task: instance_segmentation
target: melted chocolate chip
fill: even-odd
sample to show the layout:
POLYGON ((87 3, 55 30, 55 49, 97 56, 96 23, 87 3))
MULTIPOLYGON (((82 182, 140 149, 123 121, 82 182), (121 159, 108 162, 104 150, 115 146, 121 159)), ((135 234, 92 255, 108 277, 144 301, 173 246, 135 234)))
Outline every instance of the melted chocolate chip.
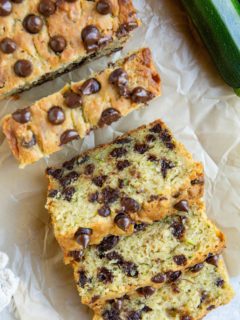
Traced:
POLYGON ((23 59, 22 60, 18 60, 14 65, 14 71, 17 76, 25 78, 26 77, 30 76, 33 70, 33 67, 31 62, 27 60, 23 59))
POLYGON ((124 180, 120 179, 118 179, 118 186, 121 190, 124 186, 124 180))
POLYGON ((174 208, 179 211, 188 212, 189 210, 189 205, 187 200, 182 200, 180 201, 174 205, 174 208))
POLYGON ((77 108, 82 106, 83 102, 82 96, 81 95, 74 92, 70 90, 66 92, 65 92, 63 96, 64 96, 64 101, 67 107, 71 109, 77 108))
POLYGON ((27 140, 23 139, 21 143, 22 147, 26 148, 27 149, 31 148, 35 145, 36 145, 37 142, 35 134, 32 133, 32 136, 30 140, 27 140))
POLYGON ((12 0, 12 2, 18 4, 23 2, 25 0, 12 0))
POLYGON ((0 43, 0 48, 2 52, 6 54, 10 54, 16 51, 17 47, 16 43, 15 42, 15 41, 10 38, 6 38, 8 37, 4 38, 3 38, 0 43))
POLYGON ((131 224, 132 221, 131 221, 130 217, 129 217, 123 213, 119 213, 115 218, 114 221, 117 226, 124 231, 126 231, 131 224))
POLYGON ((113 260, 117 261, 118 265, 120 265, 121 268, 121 265, 124 261, 122 256, 115 251, 112 251, 106 254, 106 258, 111 261, 113 260))
POLYGON ((70 129, 65 131, 64 131, 61 136, 60 139, 60 145, 62 145, 66 144, 71 141, 78 139, 79 139, 79 135, 77 131, 72 129, 70 129))
POLYGON ((185 231, 185 227, 180 218, 179 218, 177 222, 177 220, 172 223, 171 226, 173 236, 177 238, 179 240, 183 238, 185 231))
POLYGON ((207 292, 206 291, 202 291, 201 295, 200 304, 201 305, 208 297, 209 296, 207 292))
POLYGON ((99 126, 102 127, 105 125, 109 125, 114 122, 120 119, 121 115, 120 115, 119 111, 113 108, 109 108, 107 109, 106 109, 102 112, 101 117, 98 123, 99 126))
POLYGON ((127 317, 127 320, 138 320, 142 319, 141 312, 137 311, 133 311, 129 313, 127 317))
POLYGON ((138 288, 137 290, 138 294, 139 294, 145 297, 146 298, 154 294, 155 290, 154 288, 150 286, 145 286, 147 287, 138 288))
POLYGON ((65 187, 76 181, 77 181, 78 177, 79 179, 79 174, 77 172, 73 171, 69 173, 62 178, 59 180, 61 181, 59 181, 62 186, 65 187))
POLYGON ((191 180, 191 185, 203 185, 204 183, 204 178, 200 179, 195 179, 191 180))
POLYGON ((153 142, 157 139, 156 138, 153 134, 150 134, 146 135, 146 140, 148 143, 153 142))
POLYGON ((168 282, 174 282, 180 277, 182 273, 181 271, 177 271, 173 272, 174 271, 170 271, 166 273, 167 278, 168 282))
POLYGON ((162 159, 161 162, 161 172, 164 179, 167 177, 167 172, 168 170, 173 168, 175 167, 174 163, 169 160, 165 159, 162 159))
POLYGON ((31 15, 26 16, 23 21, 23 26, 27 32, 28 32, 32 34, 36 34, 40 32, 43 26, 43 22, 42 18, 36 15, 33 14, 29 14, 31 15))
POLYGON ((167 277, 165 274, 159 273, 152 277, 151 281, 155 283, 162 283, 166 281, 167 277))
POLYGON ((23 109, 19 109, 15 111, 12 115, 12 118, 17 122, 22 124, 29 123, 27 122, 31 121, 31 115, 30 108, 27 108, 23 109))
POLYGON ((63 199, 70 202, 73 196, 76 191, 77 190, 73 187, 68 187, 66 188, 62 191, 62 193, 63 199))
POLYGON ((171 150, 175 148, 175 145, 173 141, 172 143, 172 137, 168 130, 166 129, 162 131, 159 136, 162 141, 167 148, 171 150))
POLYGON ((81 157, 77 160, 77 164, 80 165, 85 163, 89 160, 89 156, 87 155, 85 155, 81 157))
POLYGON ((65 120, 65 115, 64 111, 61 107, 57 106, 52 106, 48 111, 47 117, 49 122, 54 125, 58 125, 62 124, 65 120))
POLYGON ((218 265, 219 256, 218 255, 214 255, 211 253, 210 253, 207 258, 206 261, 208 264, 211 264, 217 267, 218 265))
POLYGON ((121 147, 117 148, 114 148, 110 153, 111 156, 115 158, 119 158, 123 156, 127 153, 127 150, 125 148, 121 147))
POLYGON ((105 283, 105 284, 110 283, 113 281, 113 276, 112 272, 107 269, 108 268, 102 267, 98 272, 98 273, 97 277, 99 281, 105 283))
POLYGON ((10 1, 8 0, 0 0, 0 16, 4 17, 10 15, 10 14, 12 11, 12 5, 10 1))
POLYGON ((137 22, 133 21, 131 22, 125 23, 120 25, 119 29, 117 31, 117 37, 119 37, 119 38, 127 36, 129 32, 133 30, 138 27, 138 26, 137 22))
POLYGON ((135 213, 133 212, 138 212, 140 210, 140 206, 138 202, 132 198, 128 197, 125 197, 121 199, 121 204, 125 213, 126 211, 127 213, 131 212, 135 213))
POLYGON ((132 262, 126 261, 122 261, 121 263, 121 267, 124 273, 129 277, 138 277, 138 269, 136 264, 132 262))
POLYGON ((112 84, 118 87, 122 86, 126 86, 128 83, 128 76, 126 72, 121 68, 117 68, 119 69, 116 69, 110 74, 109 79, 110 84, 112 84))
POLYGON ((75 232, 74 236, 75 240, 84 248, 86 248, 88 245, 90 241, 90 237, 92 234, 92 229, 88 228, 81 228, 81 227, 75 232))
POLYGON ((82 84, 80 90, 83 95, 89 95, 94 94, 100 91, 101 90, 101 86, 100 82, 96 79, 95 78, 91 78, 87 80, 82 84))
POLYGON ((111 3, 107 0, 99 0, 97 3, 96 8, 97 12, 103 15, 105 15, 111 13, 112 11, 111 3))
POLYGON ((153 309, 145 305, 142 309, 141 312, 147 313, 153 311, 153 309))
POLYGON ((177 255, 173 257, 174 262, 178 265, 181 266, 185 266, 187 263, 187 257, 186 259, 185 255, 181 254, 182 255, 177 255))
POLYGON ((99 41, 101 36, 99 31, 97 27, 93 25, 87 25, 82 31, 81 35, 84 46, 88 53, 89 52, 95 51, 98 49, 99 45, 99 41))
POLYGON ((130 162, 127 160, 119 160, 116 165, 117 169, 120 171, 121 171, 130 166, 130 162))
POLYGON ((77 158, 78 157, 75 157, 69 160, 64 162, 62 166, 64 168, 68 170, 72 170, 76 162, 77 158))
POLYGON ((134 150, 139 153, 142 154, 143 154, 148 151, 149 148, 147 144, 143 143, 142 144, 140 143, 136 143, 134 147, 134 150))
POLYGON ((99 194, 97 191, 88 195, 88 201, 92 203, 96 202, 97 200, 98 202, 98 198, 99 194))
POLYGON ((103 217, 108 217, 111 213, 111 211, 109 207, 105 205, 103 206, 102 207, 98 209, 98 214, 103 217))
POLYGON ((204 264, 202 263, 200 263, 195 265, 189 269, 191 272, 196 273, 202 270, 204 266, 204 264))
POLYGON ((107 187, 103 189, 101 195, 102 201, 107 204, 114 203, 119 197, 119 191, 110 187, 107 187))
POLYGON ((66 39, 62 36, 61 35, 58 35, 51 37, 49 43, 50 48, 56 53, 62 53, 65 49, 67 45, 67 43, 66 39))
POLYGON ((210 311, 214 309, 215 309, 215 305, 209 305, 211 306, 207 307, 207 310, 210 311))
POLYGON ((113 309, 109 309, 111 310, 107 310, 102 313, 102 316, 104 320, 123 320, 120 317, 120 315, 119 310, 113 309))
POLYGON ((91 302, 92 303, 94 303, 99 300, 100 296, 101 295, 96 295, 92 297, 91 302))
POLYGON ((181 320, 193 320, 193 318, 191 316, 187 315, 182 315, 180 319, 181 320))
POLYGON ((62 169, 59 169, 47 168, 46 173, 47 175, 51 176, 55 179, 57 179, 57 180, 61 178, 63 173, 62 169))
POLYGON ((84 174, 88 175, 92 175, 94 171, 95 167, 95 165, 90 163, 91 164, 86 165, 84 169, 84 174))
POLYGON ((127 144, 131 142, 131 139, 129 138, 119 138, 113 142, 116 144, 121 144, 119 145, 126 144, 127 144))
POLYGON ((221 287, 222 288, 223 287, 225 282, 224 281, 223 279, 219 278, 215 281, 215 283, 217 287, 221 287))
POLYGON ((117 236, 111 235, 109 236, 104 238, 102 241, 98 246, 98 250, 101 252, 103 252, 108 251, 112 249, 117 245, 119 241, 119 237, 117 236))
POLYGON ((151 132, 156 133, 160 133, 162 130, 162 128, 160 124, 158 123, 156 124, 150 129, 148 130, 151 132))
POLYGON ((147 224, 145 223, 139 223, 137 224, 138 223, 134 224, 134 231, 137 232, 141 231, 145 231, 145 230, 147 226, 147 224))
POLYGON ((151 154, 148 156, 148 161, 154 162, 158 162, 158 160, 156 156, 151 154))
POLYGON ((82 289, 83 288, 84 288, 88 281, 88 279, 84 271, 80 271, 79 274, 79 279, 78 283, 82 289))
POLYGON ((55 198, 57 196, 58 192, 58 190, 57 190, 53 189, 55 190, 50 190, 48 193, 48 197, 51 198, 55 198))
POLYGON ((38 6, 38 9, 39 13, 46 17, 48 17, 53 14, 55 13, 56 9, 56 5, 53 1, 49 0, 41 0, 38 6))
POLYGON ((135 103, 146 103, 154 98, 154 95, 149 91, 141 87, 136 87, 131 93, 131 101, 135 103))
POLYGON ((107 176, 105 175, 99 175, 101 176, 97 176, 92 179, 92 181, 96 186, 101 187, 102 187, 106 180, 107 180, 107 176))
POLYGON ((79 250, 72 250, 74 251, 70 251, 68 255, 69 257, 73 258, 74 261, 79 262, 82 260, 83 255, 83 251, 79 250))

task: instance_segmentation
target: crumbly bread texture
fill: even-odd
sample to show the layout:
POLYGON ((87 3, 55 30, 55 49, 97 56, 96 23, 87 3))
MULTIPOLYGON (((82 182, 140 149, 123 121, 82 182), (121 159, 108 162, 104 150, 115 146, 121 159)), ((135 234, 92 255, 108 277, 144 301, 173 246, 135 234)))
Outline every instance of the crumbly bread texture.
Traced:
POLYGON ((142 288, 130 296, 125 296, 121 299, 109 301, 100 312, 95 314, 93 320, 182 320, 195 320, 202 319, 202 317, 217 307, 228 303, 233 298, 233 291, 230 285, 226 269, 221 258, 216 265, 206 263, 201 263, 183 272, 179 278, 169 283, 165 283, 162 287, 156 290, 151 287, 142 288))
POLYGON ((12 114, 6 116, 3 120, 3 131, 6 136, 11 149, 14 155, 20 163, 21 167, 34 162, 59 150, 67 143, 75 139, 86 136, 93 128, 109 125, 121 117, 142 106, 155 97, 160 95, 160 79, 153 62, 151 51, 147 48, 143 48, 136 52, 119 61, 115 65, 111 64, 108 68, 97 74, 92 75, 89 79, 67 85, 60 91, 50 96, 43 98, 30 107, 24 109, 18 110, 12 114))
POLYGON ((80 262, 76 262, 73 264, 76 283, 83 303, 95 309, 104 304, 107 300, 122 297, 125 293, 129 294, 139 288, 149 286, 156 288, 161 286, 165 277, 170 281, 178 277, 183 270, 205 260, 209 254, 215 255, 222 251, 225 244, 224 235, 206 218, 204 207, 200 200, 192 204, 188 212, 179 211, 176 215, 167 217, 158 222, 147 226, 143 230, 137 231, 130 236, 122 237, 106 237, 101 244, 97 246, 90 246, 85 249, 84 254, 80 262))
POLYGON ((173 208, 188 211, 188 200, 201 197, 203 193, 203 170, 201 164, 193 161, 192 157, 186 150, 182 144, 176 141, 164 123, 158 120, 146 126, 143 126, 120 137, 112 143, 95 148, 65 163, 60 168, 47 168, 47 174, 49 179, 47 207, 51 215, 56 238, 65 253, 65 262, 71 259, 70 251, 79 250, 88 244, 97 244, 106 236, 110 234, 115 235, 131 234, 134 230, 134 224, 143 222, 150 223, 174 212, 173 208))
POLYGON ((0 12, 0 99, 14 93, 28 89, 34 85, 39 84, 77 66, 84 61, 108 54, 122 47, 130 32, 137 27, 140 23, 136 16, 136 12, 131 0, 100 0, 96 1, 78 0, 31 0, 17 1, 3 0, 1 5, 0 12))

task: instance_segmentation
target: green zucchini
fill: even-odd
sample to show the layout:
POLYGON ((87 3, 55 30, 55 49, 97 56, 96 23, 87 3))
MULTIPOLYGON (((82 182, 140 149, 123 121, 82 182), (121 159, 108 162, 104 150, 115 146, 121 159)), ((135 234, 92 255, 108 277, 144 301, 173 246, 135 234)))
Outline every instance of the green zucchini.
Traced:
POLYGON ((210 53, 222 77, 228 85, 235 89, 236 94, 240 95, 240 0, 182 0, 182 3, 210 53))

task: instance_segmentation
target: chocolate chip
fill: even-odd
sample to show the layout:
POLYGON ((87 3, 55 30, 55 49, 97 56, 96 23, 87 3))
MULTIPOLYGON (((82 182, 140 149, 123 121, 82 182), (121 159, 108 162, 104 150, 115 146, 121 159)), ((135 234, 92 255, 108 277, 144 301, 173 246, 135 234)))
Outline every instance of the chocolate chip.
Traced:
POLYGON ((204 183, 204 178, 200 179, 195 179, 191 180, 191 185, 203 185, 204 183))
POLYGON ((81 228, 81 227, 75 232, 74 236, 75 240, 85 249, 88 245, 90 241, 90 237, 92 234, 92 229, 88 228, 81 228))
POLYGON ((87 283, 88 283, 88 279, 84 271, 80 271, 79 274, 79 279, 78 283, 82 289, 83 288, 84 288, 87 283))
POLYGON ((61 178, 63 173, 62 169, 58 169, 48 168, 46 170, 46 174, 53 177, 53 178, 58 180, 59 179, 61 178))
POLYGON ((124 231, 126 231, 131 224, 131 220, 128 216, 123 213, 119 213, 115 218, 114 221, 117 226, 124 231))
POLYGON ((3 38, 0 43, 0 48, 2 52, 6 54, 10 54, 14 52, 15 50, 16 52, 17 46, 15 42, 15 41, 10 38, 6 38, 8 37, 4 38, 3 38))
POLYGON ((189 210, 189 205, 187 200, 182 200, 180 201, 174 205, 174 208, 179 211, 188 212, 189 210))
POLYGON ((12 118, 17 122, 22 124, 29 123, 27 122, 31 121, 31 115, 30 108, 27 108, 23 109, 19 109, 15 111, 12 115, 12 118))
POLYGON ((82 84, 81 88, 79 88, 83 95, 89 95, 94 94, 100 91, 101 90, 101 86, 100 82, 96 79, 95 78, 91 78, 87 80, 82 84))
POLYGON ((97 176, 92 179, 92 181, 96 186, 101 187, 102 187, 105 182, 107 178, 107 176, 105 175, 99 175, 101 176, 97 176))
POLYGON ((127 144, 131 142, 131 139, 129 138, 119 138, 113 142, 116 144, 121 144, 119 145, 126 144, 127 144))
POLYGON ((79 173, 78 173, 74 171, 73 171, 69 173, 62 178, 59 180, 61 181, 59 181, 62 186, 65 187, 76 181, 77 181, 77 180, 79 177, 79 173))
POLYGON ((82 96, 81 95, 74 92, 70 90, 66 92, 65 92, 63 96, 64 96, 64 101, 67 107, 71 109, 77 108, 82 106, 83 102, 82 96))
POLYGON ((103 206, 102 207, 98 209, 98 214, 103 217, 108 217, 111 213, 111 211, 109 207, 105 205, 103 206))
POLYGON ((82 31, 81 35, 84 46, 88 53, 89 52, 95 51, 98 49, 99 45, 99 43, 98 43, 101 36, 99 31, 97 27, 93 25, 87 25, 82 31))
POLYGON ((181 254, 182 255, 177 255, 173 257, 174 262, 178 265, 181 266, 185 266, 187 263, 187 257, 186 259, 185 255, 181 254))
POLYGON ((144 231, 146 230, 147 224, 145 223, 138 223, 134 224, 134 230, 135 232, 144 231))
POLYGON ((38 6, 38 9, 39 13, 46 17, 48 17, 53 14, 54 14, 56 10, 56 6, 54 2, 50 0, 41 0, 38 6))
POLYGON ((107 310, 102 313, 102 316, 104 320, 123 320, 120 318, 119 311, 120 310, 113 309, 109 309, 111 310, 107 310))
POLYGON ((156 156, 151 154, 148 156, 148 161, 154 162, 158 162, 158 160, 156 156))
POLYGON ((79 135, 77 131, 72 129, 71 129, 64 131, 61 136, 60 139, 60 146, 66 144, 71 141, 78 139, 79 139, 79 135))
POLYGON ((23 59, 16 61, 16 63, 14 65, 14 71, 17 76, 25 78, 26 77, 30 76, 33 70, 33 67, 31 62, 27 60, 23 59))
POLYGON ((58 192, 58 190, 57 190, 53 189, 55 190, 50 190, 48 193, 48 197, 51 198, 55 198, 57 196, 58 192))
POLYGON ((80 229, 79 227, 75 234, 75 236, 82 235, 80 234, 92 235, 92 229, 88 228, 84 228, 80 227, 80 229))
POLYGON ((136 143, 134 147, 134 150, 139 153, 142 154, 143 154, 148 151, 149 148, 147 144, 143 143, 142 144, 140 143, 136 143))
POLYGON ((120 115, 119 111, 113 108, 109 108, 107 109, 106 109, 102 112, 101 117, 98 123, 99 127, 103 127, 105 125, 109 125, 114 122, 120 119, 121 115, 120 115))
POLYGON ((119 69, 116 69, 110 74, 109 79, 109 83, 114 85, 118 87, 121 86, 126 86, 128 83, 128 74, 121 68, 117 68, 119 69))
POLYGON ((215 309, 215 305, 209 305, 211 306, 207 307, 207 310, 210 311, 214 309, 215 309))
POLYGON ((10 14, 12 11, 12 5, 10 1, 8 0, 0 0, 0 16, 4 17, 10 15, 10 14))
POLYGON ((116 165, 118 170, 121 171, 130 166, 130 162, 127 160, 119 160, 116 165))
POLYGON ((124 186, 124 180, 120 179, 118 179, 118 186, 121 190, 124 186))
POLYGON ((129 277, 138 277, 138 269, 136 264, 132 262, 127 261, 123 261, 122 263, 121 261, 121 267, 124 273, 129 277))
POLYGON ((211 264, 217 267, 218 265, 219 256, 218 255, 214 255, 211 253, 210 253, 207 258, 206 261, 208 264, 211 264))
POLYGON ((112 308, 116 310, 121 310, 122 309, 123 301, 121 298, 119 299, 118 299, 112 303, 112 308))
POLYGON ((64 0, 69 3, 73 3, 77 1, 78 0, 64 0))
POLYGON ((117 31, 117 37, 119 37, 119 38, 127 36, 129 32, 133 30, 138 27, 138 26, 137 22, 133 21, 131 22, 125 23, 120 25, 120 26, 117 31))
POLYGON ((158 274, 157 274, 151 278, 151 281, 155 283, 162 283, 166 281, 167 277, 165 274, 160 273, 158 274))
POLYGON ((202 291, 201 295, 200 304, 201 305, 209 296, 207 292, 206 291, 202 291))
POLYGON ((171 286, 172 291, 177 294, 180 293, 180 289, 178 287, 175 283, 172 283, 171 286))
POLYGON ((117 262, 121 267, 122 263, 124 263, 123 257, 115 251, 112 251, 106 254, 106 258, 111 261, 113 260, 117 261, 117 262))
POLYGON ((154 98, 154 94, 147 90, 142 87, 136 87, 131 93, 131 101, 135 103, 146 103, 154 98))
POLYGON ((37 142, 35 134, 32 133, 32 136, 30 140, 27 140, 23 139, 21 143, 22 147, 26 148, 27 149, 31 148, 35 145, 36 145, 37 142))
POLYGON ((119 241, 119 237, 117 236, 111 235, 109 236, 104 238, 102 241, 98 246, 98 250, 101 252, 103 252, 108 251, 112 249, 117 245, 119 241))
POLYGON ((121 204, 123 208, 124 211, 128 213, 131 212, 138 212, 140 210, 140 206, 138 202, 132 198, 128 197, 125 197, 121 199, 121 204))
POLYGON ((95 165, 93 164, 89 164, 85 166, 84 170, 84 174, 88 175, 92 175, 94 171, 95 167, 95 165))
POLYGON ((153 309, 145 305, 141 310, 141 312, 147 313, 153 311, 153 309))
POLYGON ((183 238, 185 231, 185 227, 181 220, 179 218, 178 221, 174 221, 171 225, 170 228, 171 226, 173 236, 177 238, 179 240, 183 238))
POLYGON ((99 0, 97 3, 96 8, 97 12, 103 15, 105 15, 111 13, 112 11, 111 3, 107 0, 99 0))
POLYGON ((75 157, 69 160, 64 162, 62 166, 64 168, 68 170, 72 170, 75 164, 76 164, 77 158, 78 157, 75 157))
POLYGON ((74 251, 70 251, 68 255, 69 257, 73 258, 74 261, 79 262, 82 260, 83 255, 83 251, 79 250, 72 250, 74 251))
POLYGON ((150 129, 148 130, 151 132, 156 133, 160 133, 162 130, 162 128, 160 124, 158 123, 156 124, 150 129))
POLYGON ((174 271, 170 271, 166 273, 167 278, 168 282, 176 282, 174 281, 178 280, 182 273, 181 271, 177 271, 173 272, 174 271))
POLYGON ((65 120, 65 115, 64 111, 61 107, 57 106, 54 106, 49 109, 47 114, 48 120, 51 124, 55 125, 59 125, 63 123, 65 120))
POLYGON ((168 130, 166 129, 162 131, 161 132, 159 136, 162 141, 167 148, 171 150, 175 148, 175 145, 173 141, 172 143, 172 137, 168 130))
POLYGON ((96 202, 97 200, 98 202, 98 198, 99 194, 97 191, 88 195, 88 201, 92 203, 96 202))
POLYGON ((191 272, 196 273, 202 270, 204 266, 204 264, 202 263, 198 263, 200 264, 197 264, 190 268, 189 269, 191 272))
POLYGON ((119 191, 110 187, 107 187, 103 189, 101 195, 102 201, 107 204, 113 203, 113 202, 117 201, 117 200, 119 197, 119 191))
POLYGON ((219 278, 215 281, 215 283, 217 287, 221 287, 222 288, 223 287, 225 282, 224 281, 223 279, 219 278))
POLYGON ((77 160, 77 164, 80 165, 85 163, 89 160, 89 156, 87 155, 83 155, 85 156, 81 157, 77 160))
POLYGON ((92 303, 94 303, 100 299, 100 295, 96 295, 92 297, 91 302, 92 303))
POLYGON ((127 320, 138 320, 142 319, 141 313, 138 311, 133 311, 129 313, 127 317, 127 320))
POLYGON ((30 14, 24 18, 23 22, 23 26, 25 29, 27 31, 32 34, 36 34, 40 32, 43 26, 43 22, 42 18, 38 16, 33 14, 30 14))
POLYGON ((156 137, 152 134, 148 134, 147 136, 146 134, 146 141, 148 142, 152 142, 156 141, 156 137))
POLYGON ((145 297, 146 298, 154 294, 155 290, 154 288, 150 286, 146 286, 146 287, 139 288, 135 291, 139 292, 137 293, 145 297))
POLYGON ((119 158, 123 156, 127 153, 127 150, 125 148, 121 147, 117 148, 114 148, 110 153, 111 156, 115 158, 119 158))
POLYGON ((102 267, 98 272, 98 273, 97 277, 99 281, 105 283, 103 284, 111 283, 113 280, 113 276, 112 272, 107 269, 108 268, 102 267))
POLYGON ((65 49, 67 45, 67 43, 66 39, 62 36, 61 35, 58 35, 51 37, 49 43, 50 48, 56 53, 62 53, 65 49))
POLYGON ((164 179, 167 177, 167 173, 169 169, 171 169, 175 167, 174 163, 169 160, 165 159, 162 159, 161 162, 161 172, 164 179))
POLYGON ((193 320, 193 318, 191 316, 187 315, 182 315, 180 319, 181 320, 193 320))
POLYGON ((13 3, 19 4, 23 2, 25 0, 12 0, 13 3))
POLYGON ((63 199, 70 202, 73 196, 76 191, 77 190, 73 187, 68 187, 66 188, 62 191, 62 193, 63 199))

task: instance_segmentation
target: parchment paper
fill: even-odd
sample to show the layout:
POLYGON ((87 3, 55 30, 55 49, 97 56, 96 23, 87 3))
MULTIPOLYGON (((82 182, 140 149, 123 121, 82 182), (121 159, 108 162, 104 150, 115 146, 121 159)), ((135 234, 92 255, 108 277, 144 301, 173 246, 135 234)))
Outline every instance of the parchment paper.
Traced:
MULTIPOLYGON (((113 139, 116 135, 161 117, 172 129, 177 138, 181 140, 194 155, 195 159, 202 161, 205 165, 207 213, 227 235, 228 241, 225 257, 237 295, 231 304, 213 312, 206 318, 213 320, 240 320, 240 172, 240 101, 219 77, 205 49, 199 40, 194 38, 188 27, 187 18, 178 1, 160 0, 136 0, 135 3, 143 22, 142 28, 136 32, 133 39, 128 45, 124 52, 143 46, 150 46, 162 78, 163 88, 163 96, 155 101, 147 108, 133 113, 108 128, 94 132, 83 141, 74 143, 55 155, 49 160, 43 160, 23 170, 18 169, 17 164, 11 155, 5 140, 0 137, 0 248, 10 256, 11 267, 20 279, 20 284, 10 307, 0 315, 0 319, 7 320, 17 319, 26 320, 60 320, 91 319, 91 313, 81 305, 73 282, 71 269, 63 265, 61 253, 52 233, 48 214, 44 208, 46 193, 46 181, 43 173, 47 165, 61 162, 83 150, 113 139)), ((78 80, 88 75, 92 71, 103 69, 108 60, 119 58, 123 53, 117 53, 113 57, 101 60, 23 94, 20 99, 0 102, 0 117, 22 106, 27 106, 36 100, 61 88, 65 81, 78 80)))

